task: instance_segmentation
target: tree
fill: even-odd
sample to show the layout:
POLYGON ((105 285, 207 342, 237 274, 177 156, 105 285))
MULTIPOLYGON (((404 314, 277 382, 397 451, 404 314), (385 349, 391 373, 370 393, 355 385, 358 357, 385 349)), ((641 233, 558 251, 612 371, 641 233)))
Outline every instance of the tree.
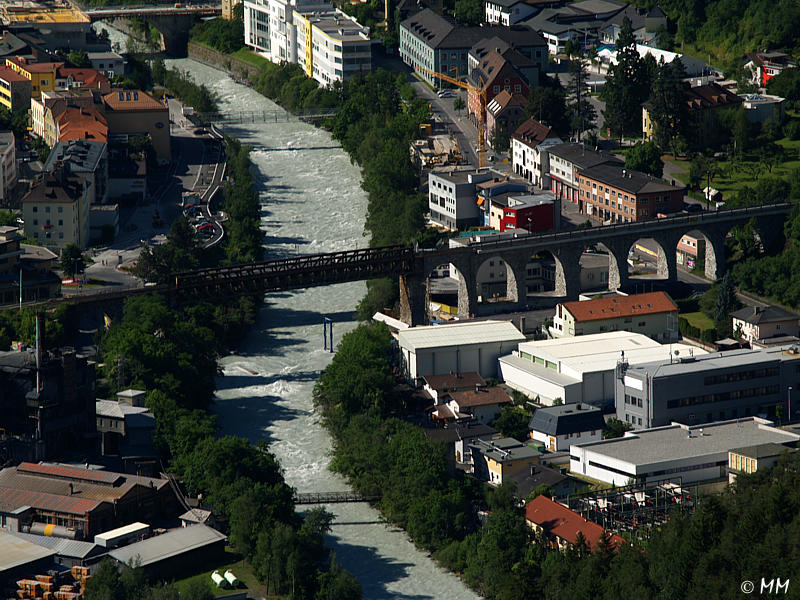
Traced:
POLYGON ((70 243, 62 250, 60 262, 62 269, 67 277, 73 277, 83 270, 84 264, 81 249, 73 243, 70 243))
POLYGON ((644 67, 643 61, 636 48, 636 43, 630 19, 625 15, 616 44, 618 62, 609 69, 602 95, 606 103, 605 115, 605 125, 613 135, 621 137, 625 135, 638 135, 641 131, 641 104, 647 98, 650 83, 647 79, 648 74, 644 67))
POLYGON ((735 310, 738 304, 732 274, 728 270, 719 283, 714 311, 714 322, 718 335, 725 337, 729 337, 732 333, 732 322, 730 317, 730 313, 735 310))
POLYGON ((180 594, 180 599, 193 600, 214 600, 215 595, 214 594, 207 579, 205 577, 201 579, 190 579, 186 584, 180 594))
POLYGON ((459 96, 455 98, 453 106, 455 111, 459 112, 465 108, 465 103, 463 99, 459 96))
POLYGON ((529 435, 529 427, 530 415, 524 410, 518 407, 512 406, 504 406, 501 411, 501 414, 490 424, 501 432, 504 437, 510 437, 519 440, 525 440, 529 435))
POLYGON ((509 149, 510 141, 510 137, 504 126, 498 123, 493 130, 491 144, 495 152, 501 153, 506 151, 509 149))
POLYGON ((673 142, 681 135, 688 134, 688 109, 684 93, 685 85, 683 81, 685 74, 682 62, 676 59, 669 63, 660 62, 657 76, 654 82, 649 102, 651 119, 654 125, 656 142, 660 147, 673 149, 673 142))
POLYGON ((626 154, 625 162, 626 168, 646 173, 657 177, 661 177, 663 173, 663 164, 660 151, 654 142, 637 142, 626 154))
POLYGON ((313 600, 361 600, 362 596, 362 588, 355 576, 341 568, 336 558, 335 553, 332 553, 328 570, 319 574, 318 589, 316 594, 313 600))
POLYGON ((603 439, 612 439, 622 437, 626 431, 632 430, 632 425, 612 417, 607 422, 602 434, 603 439))
POLYGON ((91 68, 91 62, 85 50, 75 50, 68 53, 68 60, 74 67, 79 68, 91 68))
POLYGON ((569 121, 567 113, 565 95, 559 84, 555 83, 555 85, 534 87, 530 91, 529 101, 526 110, 527 115, 544 124, 552 127, 556 134, 560 136, 567 136, 569 132, 569 121))
POLYGON ((576 140, 581 140, 586 129, 592 129, 596 118, 596 111, 588 99, 587 85, 588 75, 586 60, 579 51, 570 61, 569 65, 570 81, 568 86, 567 95, 569 99, 568 108, 570 129, 575 133, 576 140))
POLYGON ((483 2, 479 0, 456 0, 455 3, 454 15, 456 19, 460 24, 468 26, 476 26, 481 24, 484 18, 485 11, 483 2))
POLYGON ((554 498, 555 493, 551 486, 544 484, 539 484, 525 499, 526 504, 539 496, 545 496, 549 498, 554 498))

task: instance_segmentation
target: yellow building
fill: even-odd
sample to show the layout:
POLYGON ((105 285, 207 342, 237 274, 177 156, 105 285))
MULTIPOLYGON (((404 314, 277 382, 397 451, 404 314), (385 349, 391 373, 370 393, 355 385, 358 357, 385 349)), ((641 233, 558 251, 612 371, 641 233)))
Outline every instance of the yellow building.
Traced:
POLYGON ((484 441, 479 439, 470 444, 470 449, 472 454, 473 470, 475 477, 492 485, 499 485, 507 481, 511 477, 521 472, 530 470, 531 466, 538 463, 540 454, 537 450, 512 438, 502 438, 496 440, 484 441))
POLYGON ((8 67, 0 66, 0 104, 10 111, 21 110, 27 111, 30 107, 31 101, 31 82, 26 78, 8 67))
POLYGON ((90 200, 93 189, 78 178, 69 174, 66 167, 52 173, 32 188, 22 201, 22 211, 25 224, 25 234, 51 250, 60 250, 72 242, 83 249, 88 245, 90 232, 89 225, 90 200))
POLYGON ((784 454, 796 452, 797 449, 774 443, 766 443, 757 445, 733 449, 728 452, 728 467, 729 483, 733 483, 739 474, 752 474, 759 470, 771 468, 777 465, 780 459, 784 454))
POLYGON ((47 62, 43 63, 31 62, 24 58, 16 57, 6 58, 6 66, 27 79, 31 82, 31 98, 39 98, 42 91, 51 91, 55 90, 56 84, 57 72, 59 68, 64 66, 64 62, 47 62))

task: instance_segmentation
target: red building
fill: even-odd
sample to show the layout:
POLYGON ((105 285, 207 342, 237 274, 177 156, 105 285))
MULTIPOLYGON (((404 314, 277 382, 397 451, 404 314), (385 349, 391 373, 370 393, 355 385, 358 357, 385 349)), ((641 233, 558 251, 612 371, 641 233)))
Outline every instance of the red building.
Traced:
POLYGON ((542 193, 530 195, 524 195, 510 193, 499 195, 491 198, 490 215, 490 226, 502 232, 511 229, 524 229, 534 233, 553 229, 557 204, 554 197, 548 193, 542 193))
POLYGON ((782 52, 761 52, 748 55, 748 60, 744 66, 745 70, 749 70, 753 75, 752 81, 762 87, 766 87, 768 81, 774 76, 778 74, 787 68, 796 68, 797 66, 790 55, 782 52))

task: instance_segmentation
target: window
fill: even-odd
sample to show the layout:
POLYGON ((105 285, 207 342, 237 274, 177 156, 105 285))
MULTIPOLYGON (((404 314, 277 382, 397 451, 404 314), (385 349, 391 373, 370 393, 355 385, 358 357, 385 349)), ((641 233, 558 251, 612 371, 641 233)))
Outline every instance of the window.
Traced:
POLYGON ((38 219, 34 219, 33 221, 33 225, 36 225, 34 226, 38 225, 38 219))
POLYGON ((46 206, 45 208, 45 212, 48 213, 50 213, 50 208, 51 208, 50 206, 46 206))
POLYGON ((500 87, 499 85, 495 85, 494 87, 493 85, 493 92, 496 94, 500 92, 500 87))
POLYGON ((515 93, 520 93, 521 91, 521 85, 519 84, 515 84, 514 89, 515 93))
POLYGON ((58 212, 61 213, 63 212, 63 207, 61 206, 58 207, 58 212))
POLYGON ((33 206, 32 211, 32 212, 36 213, 38 212, 38 208, 37 206, 33 206))

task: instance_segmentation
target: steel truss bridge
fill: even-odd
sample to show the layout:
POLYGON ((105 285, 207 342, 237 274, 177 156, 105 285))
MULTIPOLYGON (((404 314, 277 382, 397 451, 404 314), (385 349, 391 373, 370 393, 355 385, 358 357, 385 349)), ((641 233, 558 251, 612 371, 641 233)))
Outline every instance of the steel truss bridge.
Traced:
POLYGON ((239 111, 234 111, 227 113, 218 113, 202 114, 203 118, 208 122, 220 125, 229 125, 249 123, 271 123, 286 122, 298 120, 309 120, 318 119, 335 116, 339 112, 338 108, 328 110, 303 110, 296 112, 290 112, 283 110, 239 111))
POLYGON ((367 502, 371 502, 379 500, 381 496, 375 495, 366 495, 356 492, 329 492, 307 493, 299 493, 294 495, 296 505, 321 504, 346 503, 367 502))
POLYGON ((138 18, 158 16, 195 15, 200 16, 216 16, 221 14, 221 6, 208 4, 202 5, 185 5, 179 3, 175 5, 137 6, 126 6, 95 8, 86 9, 82 11, 93 21, 120 18, 138 18))
POLYGON ((319 286, 407 274, 413 270, 415 254, 412 248, 400 245, 295 256, 289 258, 194 270, 177 274, 172 283, 71 296, 43 301, 41 305, 102 303, 140 294, 161 292, 178 302, 188 302, 200 299, 262 294, 267 292, 319 286))

